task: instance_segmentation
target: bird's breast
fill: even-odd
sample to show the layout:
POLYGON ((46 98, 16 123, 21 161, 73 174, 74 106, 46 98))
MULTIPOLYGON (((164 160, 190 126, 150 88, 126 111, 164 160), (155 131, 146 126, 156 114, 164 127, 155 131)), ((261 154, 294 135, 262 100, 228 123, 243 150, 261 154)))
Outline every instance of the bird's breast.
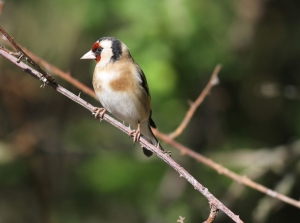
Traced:
POLYGON ((132 66, 125 66, 122 64, 118 65, 116 64, 115 66, 97 67, 96 68, 94 72, 93 79, 93 83, 94 89, 99 91, 106 90, 102 88, 108 88, 112 90, 112 91, 121 92, 132 91, 130 90, 136 89, 136 85, 138 85, 138 83, 133 74, 132 66))
POLYGON ((116 69, 114 70, 101 70, 96 68, 94 73, 93 80, 93 86, 96 93, 103 107, 113 114, 118 118, 134 126, 136 125, 138 121, 142 121, 147 120, 150 114, 150 102, 146 92, 144 92, 140 86, 140 84, 134 77, 130 70, 125 68, 121 71, 116 69))

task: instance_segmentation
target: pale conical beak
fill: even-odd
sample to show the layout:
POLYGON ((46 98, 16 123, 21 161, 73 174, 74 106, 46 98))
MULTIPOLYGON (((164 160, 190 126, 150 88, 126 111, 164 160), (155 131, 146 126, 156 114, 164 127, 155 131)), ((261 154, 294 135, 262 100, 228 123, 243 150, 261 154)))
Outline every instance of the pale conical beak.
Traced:
POLYGON ((93 51, 91 49, 90 51, 83 55, 80 59, 96 59, 96 57, 93 51))

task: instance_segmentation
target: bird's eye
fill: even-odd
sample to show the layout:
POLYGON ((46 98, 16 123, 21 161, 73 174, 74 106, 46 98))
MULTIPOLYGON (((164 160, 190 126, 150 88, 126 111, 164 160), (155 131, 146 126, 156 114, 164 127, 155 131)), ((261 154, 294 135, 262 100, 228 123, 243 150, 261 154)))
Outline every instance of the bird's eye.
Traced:
POLYGON ((103 48, 100 47, 96 49, 96 53, 99 54, 102 52, 103 48))

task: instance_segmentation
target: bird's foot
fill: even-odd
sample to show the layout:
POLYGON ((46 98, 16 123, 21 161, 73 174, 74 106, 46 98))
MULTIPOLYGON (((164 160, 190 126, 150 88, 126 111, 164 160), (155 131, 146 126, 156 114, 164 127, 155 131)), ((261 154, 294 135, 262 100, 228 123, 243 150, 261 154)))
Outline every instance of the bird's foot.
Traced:
POLYGON ((133 142, 136 143, 140 138, 141 134, 139 129, 135 130, 133 130, 129 133, 129 137, 133 137, 133 142))
POLYGON ((99 118, 101 122, 102 119, 103 121, 104 114, 106 113, 106 109, 104 108, 95 108, 95 109, 92 114, 95 116, 95 119, 99 118))
POLYGON ((131 130, 129 133, 129 137, 133 137, 133 140, 134 144, 139 140, 141 135, 140 128, 140 123, 138 123, 138 128, 135 130, 131 130))

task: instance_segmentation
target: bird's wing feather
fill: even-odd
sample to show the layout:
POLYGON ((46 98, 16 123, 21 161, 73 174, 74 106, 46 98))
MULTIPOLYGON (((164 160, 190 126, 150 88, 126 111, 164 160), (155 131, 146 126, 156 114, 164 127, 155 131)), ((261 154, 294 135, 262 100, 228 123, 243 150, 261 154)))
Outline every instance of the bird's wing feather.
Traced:
POLYGON ((144 73, 140 67, 136 64, 136 66, 139 76, 141 80, 141 83, 140 83, 142 87, 146 92, 151 102, 151 98, 148 85, 147 82, 146 77, 144 73))
POLYGON ((149 124, 149 125, 154 128, 156 128, 156 124, 154 122, 152 118, 152 110, 151 97, 149 89, 147 82, 146 77, 144 73, 140 67, 136 64, 135 64, 141 81, 140 83, 142 88, 144 89, 149 99, 151 111, 150 109, 149 124))

